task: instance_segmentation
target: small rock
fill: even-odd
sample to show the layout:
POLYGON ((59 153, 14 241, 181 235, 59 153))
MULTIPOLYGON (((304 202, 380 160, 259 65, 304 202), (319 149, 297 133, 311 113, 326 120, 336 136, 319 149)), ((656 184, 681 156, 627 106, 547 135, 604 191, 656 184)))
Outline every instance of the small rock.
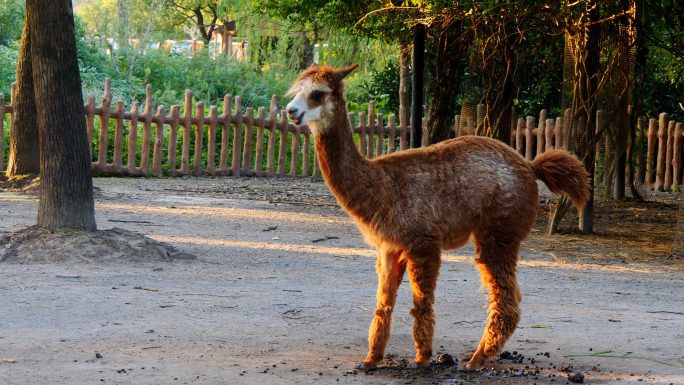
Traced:
POLYGON ((436 360, 437 363, 447 366, 451 366, 455 365, 455 362, 452 356, 448 354, 444 353, 439 355, 436 360))
POLYGON ((9 244, 11 241, 11 237, 7 235, 2 235, 0 238, 0 246, 3 245, 9 244))
POLYGON ((151 270, 155 272, 162 271, 163 271, 163 268, 161 267, 156 267, 151 270))
POLYGON ((582 373, 578 372, 568 375, 568 377, 569 381, 573 383, 583 383, 584 381, 584 376, 582 373))
POLYGON ((183 252, 173 252, 175 253, 170 253, 170 257, 171 259, 190 260, 194 260, 198 258, 194 255, 189 253, 183 252))
POLYGON ((104 357, 98 352, 97 351, 95 355, 96 359, 100 359, 104 357))

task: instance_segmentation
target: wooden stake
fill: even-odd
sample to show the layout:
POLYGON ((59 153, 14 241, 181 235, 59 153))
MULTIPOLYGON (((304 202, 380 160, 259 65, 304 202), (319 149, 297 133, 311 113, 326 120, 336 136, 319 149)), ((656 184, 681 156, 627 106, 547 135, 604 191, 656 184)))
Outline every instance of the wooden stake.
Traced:
POLYGON ((204 109, 204 102, 197 102, 195 106, 196 107, 195 126, 195 149, 193 161, 193 170, 192 174, 195 176, 200 176, 202 173, 202 160, 203 138, 205 120, 204 109))
POLYGON ((132 176, 135 172, 136 151, 137 145, 137 126, 139 117, 138 112, 139 107, 139 103, 135 101, 132 107, 130 112, 131 118, 129 122, 128 148, 127 167, 128 173, 132 176))
POLYGON ((233 154, 231 166, 232 176, 241 176, 241 169, 240 171, 242 154, 241 152, 242 146, 243 114, 242 115, 241 96, 237 95, 235 98, 235 113, 232 118, 233 122, 233 154))
MULTIPOLYGON (((154 118, 155 126, 155 138, 153 152, 153 162, 152 166, 151 173, 156 176, 161 176, 162 174, 161 166, 163 154, 164 134, 164 127, 165 107, 162 105, 160 105, 154 118)), ((167 150, 167 157, 169 152, 167 150)), ((169 150, 170 148, 170 142, 169 144, 169 150)))

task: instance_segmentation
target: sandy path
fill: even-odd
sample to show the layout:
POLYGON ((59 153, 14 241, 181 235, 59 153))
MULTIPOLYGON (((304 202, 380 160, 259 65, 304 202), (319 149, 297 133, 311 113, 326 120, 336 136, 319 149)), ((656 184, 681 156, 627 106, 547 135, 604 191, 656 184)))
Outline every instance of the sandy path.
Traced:
MULTIPOLYGON (((498 371, 464 374, 437 365, 426 371, 381 370, 367 374, 352 371, 353 365, 365 356, 367 332, 375 302, 374 251, 366 246, 351 220, 334 203, 322 182, 281 179, 161 180, 97 178, 96 218, 100 229, 116 227, 137 231, 200 257, 200 261, 179 263, 32 265, 0 264, 0 361, 0 384, 64 383, 69 384, 116 383, 151 384, 187 383, 222 384, 361 383, 366 384, 567 383, 567 375, 556 369, 569 364, 586 375, 585 383, 626 384, 684 384, 684 279, 680 269, 665 266, 639 265, 607 266, 553 262, 541 255, 524 253, 519 278, 524 298, 522 322, 505 349, 525 355, 524 363, 489 364, 498 371), (611 350, 616 355, 647 358, 562 357, 571 354, 589 354, 611 350), (522 369, 540 367, 538 377, 514 377, 506 368, 522 369)), ((486 299, 472 261, 473 248, 469 246, 444 255, 435 308, 438 315, 434 351, 458 356, 475 348, 484 327, 486 299)), ((410 285, 400 287, 392 338, 387 349, 396 361, 413 359, 410 285)), ((10 232, 35 223, 37 200, 24 194, 0 192, 0 232, 10 232)))

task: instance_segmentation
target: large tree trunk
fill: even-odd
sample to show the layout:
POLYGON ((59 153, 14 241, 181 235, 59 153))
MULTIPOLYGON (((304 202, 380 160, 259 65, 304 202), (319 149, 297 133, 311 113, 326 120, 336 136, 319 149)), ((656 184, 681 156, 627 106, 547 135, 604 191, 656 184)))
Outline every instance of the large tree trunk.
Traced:
POLYGON ((31 48, 35 95, 40 131, 40 163, 41 181, 37 225, 46 229, 65 228, 85 230, 96 230, 90 157, 76 48, 72 2, 68 0, 45 1, 41 0, 27 0, 26 17, 31 29, 31 48))
POLYGON ((595 145, 596 111, 597 107, 596 100, 598 96, 598 82, 600 63, 600 36, 599 11, 598 7, 600 2, 599 0, 588 0, 586 4, 587 16, 586 39, 586 47, 587 51, 585 67, 586 69, 586 83, 585 92, 582 98, 587 109, 587 120, 586 131, 583 137, 585 142, 584 144, 585 152, 583 159, 584 168, 588 171, 590 180, 590 198, 585 207, 580 211, 579 226, 580 232, 584 234, 593 234, 594 190, 595 158, 595 145))
POLYGON ((515 71, 516 63, 515 46, 518 40, 518 36, 517 30, 511 21, 508 21, 503 28, 506 34, 504 41, 501 75, 500 82, 502 86, 500 94, 497 98, 497 103, 493 106, 498 113, 493 131, 493 137, 506 143, 510 142, 511 126, 511 115, 515 97, 517 93, 517 85, 515 82, 515 71))
POLYGON ((399 42, 400 51, 399 58, 400 59, 399 66, 400 71, 399 92, 399 97, 400 105, 404 107, 404 122, 409 122, 410 116, 409 112, 410 108, 409 88, 410 84, 409 68, 410 54, 410 44, 404 39, 400 37, 399 42))
POLYGON ((426 31, 423 25, 417 24, 414 31, 413 56, 412 100, 411 113, 411 124, 410 147, 417 148, 422 146, 422 123, 423 111, 424 81, 425 49, 426 31))
POLYGON ((31 30, 28 22, 25 21, 17 66, 17 84, 14 105, 14 113, 10 128, 10 147, 7 177, 24 174, 36 174, 40 172, 40 157, 39 134, 36 105, 34 95, 31 55, 31 30))
POLYGON ((461 79, 461 68, 458 63, 462 53, 461 46, 455 39, 461 32, 457 25, 454 25, 449 28, 444 28, 438 39, 438 47, 435 62, 436 85, 435 86, 427 120, 427 143, 428 145, 440 142, 449 139, 450 130, 454 114, 454 102, 456 95, 456 90, 460 83, 461 79))

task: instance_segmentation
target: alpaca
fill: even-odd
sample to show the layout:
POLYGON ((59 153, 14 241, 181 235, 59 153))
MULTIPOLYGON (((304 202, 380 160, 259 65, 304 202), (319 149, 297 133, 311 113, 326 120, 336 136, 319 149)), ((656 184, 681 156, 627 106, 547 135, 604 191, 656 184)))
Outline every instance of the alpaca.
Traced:
POLYGON ((397 290, 407 270, 409 275, 414 306, 410 313, 414 317, 413 336, 417 355, 412 368, 428 367, 431 356, 435 321, 432 307, 441 260, 441 250, 459 249, 470 238, 475 245, 477 257, 475 261, 490 297, 488 319, 481 342, 463 369, 475 370, 498 353, 515 330, 520 319, 519 303, 522 297, 515 277, 520 244, 528 235, 536 218, 539 198, 536 179, 541 179, 553 193, 566 193, 577 207, 582 207, 589 196, 588 175, 576 157, 560 150, 547 151, 530 163, 502 142, 482 137, 466 136, 421 148, 407 150, 368 160, 356 148, 343 94, 343 80, 358 64, 339 70, 314 64, 296 80, 287 95, 295 98, 285 107, 289 118, 296 124, 307 124, 314 136, 321 171, 328 186, 346 212, 354 218, 366 241, 376 247, 379 253, 376 267, 379 278, 377 305, 369 333, 369 351, 366 359, 357 365, 357 369, 373 369, 381 362, 389 337, 397 290))

